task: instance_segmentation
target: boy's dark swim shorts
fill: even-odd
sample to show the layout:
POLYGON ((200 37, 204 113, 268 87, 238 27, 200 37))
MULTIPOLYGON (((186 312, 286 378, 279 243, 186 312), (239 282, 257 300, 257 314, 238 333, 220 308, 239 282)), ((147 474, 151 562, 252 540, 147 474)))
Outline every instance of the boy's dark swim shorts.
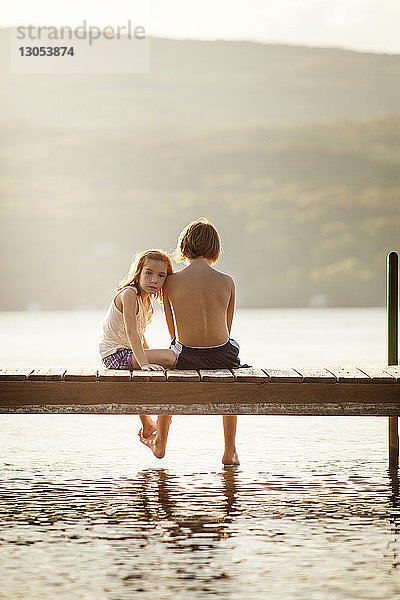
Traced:
POLYGON ((174 368, 182 370, 214 369, 231 368, 236 368, 240 366, 239 353, 239 345, 235 340, 231 339, 221 346, 200 348, 185 346, 174 339, 171 343, 170 348, 177 354, 177 361, 174 368))

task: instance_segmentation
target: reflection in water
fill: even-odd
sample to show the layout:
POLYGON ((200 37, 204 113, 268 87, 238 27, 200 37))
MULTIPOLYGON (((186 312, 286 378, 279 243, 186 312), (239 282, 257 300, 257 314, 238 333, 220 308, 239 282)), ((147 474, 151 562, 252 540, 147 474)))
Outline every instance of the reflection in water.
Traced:
POLYGON ((388 474, 390 482, 391 492, 389 500, 392 509, 390 516, 390 521, 392 525, 392 536, 389 545, 389 551, 391 555, 392 567, 397 569, 400 565, 399 556, 399 539, 400 527, 399 496, 400 485, 399 476, 399 471, 394 469, 389 469, 388 474))
POLYGON ((176 476, 169 474, 165 469, 149 470, 142 473, 146 484, 142 486, 141 499, 149 523, 165 521, 168 538, 164 540, 179 547, 183 540, 185 549, 199 550, 214 546, 214 542, 228 538, 231 533, 227 525, 232 523, 233 516, 240 514, 240 509, 235 508, 237 489, 235 481, 236 473, 236 467, 225 467, 220 475, 222 484, 219 489, 215 487, 211 489, 206 486, 194 489, 186 489, 178 483, 176 476), (152 503, 152 490, 156 485, 157 491, 156 501, 152 511, 148 509, 152 503))
MULTIPOLYGON (((95 543, 107 541, 112 549, 116 568, 124 585, 136 584, 138 580, 150 580, 152 568, 157 570, 160 585, 160 543, 169 551, 187 556, 192 552, 206 552, 200 564, 190 561, 169 559, 163 556, 164 568, 169 565, 164 577, 168 582, 168 588, 178 590, 183 581, 202 581, 202 591, 211 591, 210 582, 230 579, 222 568, 214 569, 215 562, 213 552, 218 542, 229 537, 228 525, 239 512, 235 506, 237 492, 235 480, 236 474, 235 467, 227 467, 221 473, 204 482, 201 475, 179 478, 163 469, 145 470, 132 479, 90 481, 78 480, 66 481, 61 484, 43 480, 39 477, 32 479, 21 477, 3 481, 0 494, 0 506, 1 532, 0 547, 42 545, 91 544, 97 561, 102 561, 95 543)), ((40 577, 40 564, 25 564, 19 568, 40 577)), ((90 577, 90 566, 86 565, 85 577, 90 577)), ((58 566, 64 571, 68 561, 58 566)), ((8 590, 12 591, 12 584, 8 582, 8 590)), ((140 585, 137 591, 145 590, 140 585)))
POLYGON ((389 468, 388 473, 390 479, 391 489, 392 492, 390 497, 390 501, 393 508, 398 508, 399 504, 399 474, 398 470, 394 470, 390 469, 389 468))
POLYGON ((290 597, 308 599, 311 582, 321 598, 329 597, 328 590, 337 589, 338 597, 351 585, 354 593, 370 597, 366 571, 377 581, 385 581, 385 588, 393 597, 400 592, 398 580, 391 576, 398 564, 399 482, 397 474, 390 474, 385 481, 376 482, 354 471, 341 480, 334 473, 294 476, 259 473, 256 480, 250 478, 238 467, 226 467, 221 472, 177 474, 164 469, 146 469, 133 478, 103 478, 97 481, 79 479, 56 482, 42 478, 40 474, 26 477, 3 479, 0 490, 0 559, 5 568, 0 590, 6 597, 21 595, 31 598, 88 598, 84 590, 97 588, 92 597, 128 598, 132 592, 141 592, 143 598, 156 593, 164 598, 177 597, 194 598, 198 594, 243 598, 262 593, 268 582, 271 598, 279 597, 283 580, 290 597), (324 558, 328 553, 330 562, 328 568, 324 558))

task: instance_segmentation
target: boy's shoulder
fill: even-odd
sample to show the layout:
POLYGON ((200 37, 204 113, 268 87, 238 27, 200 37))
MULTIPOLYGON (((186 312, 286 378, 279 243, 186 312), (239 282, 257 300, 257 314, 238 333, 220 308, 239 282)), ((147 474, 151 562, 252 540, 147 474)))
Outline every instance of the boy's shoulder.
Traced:
MULTIPOLYGON (((193 281, 193 273, 189 271, 188 273, 185 268, 180 271, 168 275, 167 279, 164 285, 164 290, 167 294, 169 290, 175 289, 175 285, 179 286, 181 281, 182 284, 193 281)), ((231 288, 235 288, 235 283, 233 278, 228 274, 211 267, 208 276, 215 281, 215 284, 225 286, 231 288)))
POLYGON ((176 279, 176 276, 180 274, 180 271, 176 271, 178 272, 174 272, 167 275, 164 285, 164 287, 168 285, 168 283, 176 279))
POLYGON ((218 270, 213 267, 212 268, 213 272, 222 279, 225 279, 228 284, 228 282, 234 285, 234 280, 232 276, 228 274, 218 270))

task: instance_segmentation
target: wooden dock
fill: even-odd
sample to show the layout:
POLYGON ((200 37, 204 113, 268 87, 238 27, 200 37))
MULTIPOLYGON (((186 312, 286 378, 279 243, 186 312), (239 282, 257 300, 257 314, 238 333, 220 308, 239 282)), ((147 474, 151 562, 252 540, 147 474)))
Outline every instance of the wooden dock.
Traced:
POLYGON ((30 369, 0 370, 0 413, 70 413, 127 414, 214 414, 303 415, 400 416, 400 365, 393 366, 296 368, 279 369, 271 368, 242 368, 233 370, 148 372, 144 371, 104 370, 30 369))
POLYGON ((399 258, 397 252, 393 251, 387 255, 387 324, 388 366, 331 366, 303 368, 243 368, 232 370, 169 371, 157 372, 113 370, 23 369, 0 369, 0 413, 39 413, 152 414, 221 414, 364 416, 388 416, 389 470, 398 472, 399 459, 398 417, 400 413, 400 368, 398 358, 399 258))

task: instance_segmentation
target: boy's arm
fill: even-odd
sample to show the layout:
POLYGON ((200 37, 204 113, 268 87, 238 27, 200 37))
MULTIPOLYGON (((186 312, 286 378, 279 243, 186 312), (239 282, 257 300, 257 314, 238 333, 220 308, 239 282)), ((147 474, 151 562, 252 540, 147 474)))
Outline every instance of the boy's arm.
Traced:
POLYGON ((227 328, 230 336, 233 319, 235 304, 235 284, 233 280, 231 280, 231 294, 227 309, 226 318, 227 328))
POLYGON ((149 364, 143 348, 142 342, 137 330, 136 315, 138 308, 138 301, 136 292, 131 289, 129 289, 120 294, 123 310, 123 318, 127 334, 134 356, 140 368, 149 364))
POLYGON ((169 333, 172 341, 176 337, 175 326, 174 318, 171 304, 169 300, 166 288, 166 284, 165 283, 163 293, 163 305, 164 313, 169 333))

